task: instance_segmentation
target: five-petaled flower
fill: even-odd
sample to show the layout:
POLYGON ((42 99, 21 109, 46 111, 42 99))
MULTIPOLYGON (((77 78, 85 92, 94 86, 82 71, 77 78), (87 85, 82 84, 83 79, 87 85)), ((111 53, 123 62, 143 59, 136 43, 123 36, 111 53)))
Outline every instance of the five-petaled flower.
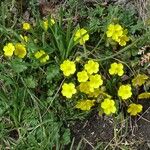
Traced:
POLYGON ((80 45, 86 44, 85 43, 88 39, 89 41, 89 34, 86 32, 88 31, 83 28, 79 29, 78 29, 75 34, 74 41, 76 42, 77 41, 78 42, 79 40, 80 45))
POLYGON ((60 66, 60 68, 63 72, 64 76, 69 76, 75 73, 76 69, 76 66, 74 62, 69 60, 65 60, 60 66))
POLYGON ((128 114, 129 112, 131 116, 135 116, 142 111, 143 107, 141 104, 137 104, 133 103, 131 104, 130 104, 127 110, 128 114))
POLYGON ((77 73, 77 77, 79 82, 86 82, 88 79, 89 78, 87 72, 86 71, 82 71, 77 73))
POLYGON ((101 104, 101 108, 103 108, 103 110, 106 115, 110 115, 111 113, 115 113, 116 112, 116 108, 114 100, 112 100, 108 98, 104 99, 104 100, 101 104))
MULTIPOLYGON (((103 79, 102 81, 101 75, 97 74, 95 75, 91 75, 90 77, 90 81, 89 82, 90 86, 94 89, 99 88, 99 85, 100 87, 103 83, 103 79)), ((91 92, 93 92, 92 90, 91 92)))
POLYGON ((72 83, 67 83, 69 84, 65 83, 62 85, 62 92, 61 90, 62 95, 68 98, 71 98, 73 94, 75 94, 77 92, 75 88, 75 85, 72 83))
POLYGON ((12 56, 14 51, 15 51, 15 45, 14 47, 13 43, 9 43, 5 45, 3 49, 4 53, 5 56, 10 57, 12 56))
POLYGON ((118 40, 121 35, 122 37, 123 31, 123 27, 122 29, 121 25, 117 24, 110 24, 108 27, 108 29, 106 33, 107 35, 107 37, 111 37, 113 40, 117 41, 118 40))
POLYGON ((112 63, 110 68, 109 71, 110 75, 112 75, 119 74, 117 75, 122 76, 124 72, 123 67, 124 66, 120 63, 115 63, 117 62, 113 63, 112 63))
POLYGON ((87 64, 84 65, 85 70, 91 75, 91 74, 96 73, 99 71, 99 64, 98 63, 93 61, 94 60, 89 60, 87 64))
POLYGON ((31 25, 29 23, 25 22, 24 24, 23 22, 23 29, 27 31, 31 29, 31 25))
POLYGON ((15 49, 14 54, 20 58, 24 58, 26 55, 27 54, 25 45, 20 43, 16 43, 18 44, 15 44, 15 49))
POLYGON ((124 100, 125 100, 131 97, 132 95, 132 90, 131 92, 132 89, 130 84, 126 84, 128 85, 121 85, 119 88, 118 92, 118 96, 119 96, 124 100))

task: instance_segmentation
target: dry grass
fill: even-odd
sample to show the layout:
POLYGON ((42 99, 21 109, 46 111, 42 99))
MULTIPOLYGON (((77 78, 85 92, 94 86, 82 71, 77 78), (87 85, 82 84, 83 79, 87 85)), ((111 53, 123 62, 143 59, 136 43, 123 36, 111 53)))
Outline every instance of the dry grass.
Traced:
POLYGON ((134 3, 137 8, 138 14, 139 12, 139 16, 144 22, 145 23, 149 18, 150 20, 150 0, 134 0, 134 3))

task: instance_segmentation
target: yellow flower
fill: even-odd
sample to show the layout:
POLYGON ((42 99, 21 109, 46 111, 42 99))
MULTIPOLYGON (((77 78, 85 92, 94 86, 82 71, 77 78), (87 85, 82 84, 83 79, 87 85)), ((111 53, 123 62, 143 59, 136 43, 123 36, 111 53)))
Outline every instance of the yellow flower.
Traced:
POLYGON ((99 64, 98 63, 93 61, 94 60, 89 60, 87 64, 86 63, 84 67, 85 69, 90 75, 94 73, 97 73, 99 70, 99 64))
POLYGON ((99 97, 98 101, 102 99, 107 98, 111 99, 112 96, 111 96, 106 93, 105 92, 103 89, 103 87, 95 89, 94 88, 94 92, 92 92, 88 93, 88 96, 91 97, 95 97, 95 98, 99 97))
POLYGON ((45 51, 41 50, 39 51, 37 51, 34 55, 36 59, 38 59, 44 55, 45 55, 45 51))
POLYGON ((90 92, 94 92, 94 88, 90 86, 89 81, 85 82, 80 83, 79 88, 80 91, 86 94, 89 94, 90 92))
POLYGON ((26 31, 31 29, 31 25, 29 23, 25 22, 24 24, 23 22, 23 29, 26 30, 26 31))
POLYGON ((43 21, 44 30, 46 30, 47 32, 48 28, 48 20, 44 20, 46 21, 43 21))
POLYGON ((64 76, 70 76, 70 75, 75 73, 76 69, 75 63, 74 62, 69 60, 65 60, 60 66, 60 68, 63 72, 64 76))
POLYGON ((129 41, 129 37, 125 36, 127 35, 123 35, 119 37, 117 41, 117 42, 120 44, 118 45, 125 46, 128 41, 129 41))
POLYGON ((20 35, 21 39, 26 42, 28 42, 28 38, 29 37, 25 36, 20 35))
POLYGON ((78 57, 76 57, 75 61, 78 62, 80 62, 81 58, 79 55, 78 57))
POLYGON ((133 103, 129 105, 127 112, 130 113, 131 116, 135 116, 142 111, 143 107, 141 104, 137 104, 133 103))
POLYGON ((97 75, 92 75, 91 74, 89 83, 91 87, 95 88, 99 88, 99 85, 100 87, 103 83, 103 79, 102 81, 101 75, 95 74, 97 75))
POLYGON ((149 77, 147 75, 143 74, 139 74, 135 77, 134 78, 133 80, 132 78, 132 85, 136 87, 137 86, 141 86, 146 82, 149 77))
POLYGON ((112 63, 110 69, 109 68, 109 73, 112 75, 119 74, 117 75, 122 76, 124 72, 123 69, 123 65, 120 63, 112 63))
POLYGON ((45 54, 47 55, 40 59, 41 64, 42 63, 46 63, 49 59, 49 55, 45 54))
POLYGON ((106 115, 110 115, 111 113, 115 113, 116 112, 116 108, 114 100, 112 100, 108 98, 104 99, 104 100, 101 104, 101 108, 103 108, 104 112, 106 115))
POLYGON ((102 91, 98 88, 93 90, 95 91, 93 92, 89 92, 88 95, 89 97, 93 97, 97 98, 101 93, 102 91))
POLYGON ((150 99, 150 92, 146 92, 142 93, 138 95, 138 99, 150 99))
POLYGON ((68 98, 71 98, 73 94, 77 93, 76 92, 75 85, 72 83, 66 84, 68 83, 64 83, 62 86, 62 92, 61 90, 62 95, 68 98))
POLYGON ((95 105, 95 100, 81 100, 79 101, 78 101, 75 107, 84 111, 87 111, 91 109, 91 107, 95 105))
POLYGON ((5 45, 3 49, 4 53, 5 56, 10 57, 12 56, 15 49, 15 45, 14 47, 13 43, 7 43, 9 44, 5 45))
POLYGON ((128 84, 126 85, 121 85, 119 88, 118 92, 118 96, 119 96, 124 100, 125 100, 131 97, 132 95, 131 89, 132 91, 131 86, 132 85, 128 84))
POLYGON ((22 43, 18 43, 15 45, 15 49, 14 54, 20 58, 24 58, 25 57, 27 53, 26 50, 25 45, 21 44, 22 43))
POLYGON ((89 41, 89 35, 85 29, 83 27, 82 29, 78 29, 75 34, 74 41, 76 41, 74 42, 79 41, 80 45, 86 44, 85 43, 88 39, 89 41))
POLYGON ((41 51, 37 51, 34 55, 37 60, 38 58, 40 62, 43 63, 47 62, 49 59, 49 55, 44 52, 46 51, 42 50, 39 50, 41 51))
POLYGON ((52 18, 51 17, 50 24, 51 26, 55 24, 55 20, 52 18))
POLYGON ((120 36, 122 36, 123 32, 123 28, 118 24, 110 24, 108 27, 108 29, 106 33, 107 37, 111 37, 113 40, 117 41, 120 36))
POLYGON ((88 79, 89 78, 87 72, 85 71, 81 71, 83 72, 78 72, 77 75, 79 83, 80 82, 86 82, 88 79))

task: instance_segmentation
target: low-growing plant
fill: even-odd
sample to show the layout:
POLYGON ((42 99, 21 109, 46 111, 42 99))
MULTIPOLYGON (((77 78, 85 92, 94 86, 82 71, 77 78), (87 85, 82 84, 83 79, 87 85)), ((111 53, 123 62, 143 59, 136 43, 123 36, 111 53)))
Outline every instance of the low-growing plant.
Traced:
MULTIPOLYGON (((69 126, 76 121, 84 119, 93 111, 97 112, 100 116, 104 115, 111 116, 115 119, 121 113, 132 116, 136 116, 141 114, 144 108, 140 101, 146 100, 150 98, 149 88, 150 88, 148 72, 139 66, 138 51, 146 42, 146 45, 150 35, 149 27, 142 27, 142 23, 136 24, 137 20, 133 17, 135 13, 123 12, 119 6, 109 6, 109 8, 99 5, 93 7, 82 11, 84 12, 88 11, 88 15, 83 13, 85 16, 85 20, 80 20, 74 23, 74 17, 71 17, 75 6, 67 12, 61 7, 60 14, 55 18, 50 15, 44 18, 35 15, 35 22, 31 23, 23 20, 18 24, 21 26, 13 26, 13 28, 5 25, 5 18, 0 25, 1 44, 0 59, 0 114, 1 118, 0 129, 0 143, 3 149, 65 149, 65 146, 71 143, 71 132, 69 126)), ((150 64, 145 64, 145 69, 150 64)))

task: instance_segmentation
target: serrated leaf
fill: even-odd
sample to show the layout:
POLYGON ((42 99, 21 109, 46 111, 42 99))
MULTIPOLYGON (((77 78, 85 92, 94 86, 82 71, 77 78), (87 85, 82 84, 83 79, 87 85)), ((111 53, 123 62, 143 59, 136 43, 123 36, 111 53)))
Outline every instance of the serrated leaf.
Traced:
POLYGON ((59 74, 59 67, 56 65, 51 65, 47 70, 47 80, 50 81, 54 78, 59 74))
POLYGON ((13 70, 17 73, 20 73, 26 70, 27 68, 27 64, 24 62, 17 60, 15 60, 11 62, 11 66, 13 70))
POLYGON ((31 76, 27 78, 26 77, 25 82, 27 87, 31 88, 35 88, 37 85, 37 81, 31 76))
POLYGON ((142 94, 138 95, 138 99, 150 99, 150 92, 143 92, 145 93, 140 93, 142 94))
POLYGON ((62 137, 62 141, 64 145, 65 145, 69 144, 71 140, 70 138, 71 132, 70 134, 70 129, 66 129, 62 137))
POLYGON ((146 81, 149 77, 147 75, 143 74, 139 74, 133 79, 132 80, 132 85, 135 86, 142 86, 146 81))

